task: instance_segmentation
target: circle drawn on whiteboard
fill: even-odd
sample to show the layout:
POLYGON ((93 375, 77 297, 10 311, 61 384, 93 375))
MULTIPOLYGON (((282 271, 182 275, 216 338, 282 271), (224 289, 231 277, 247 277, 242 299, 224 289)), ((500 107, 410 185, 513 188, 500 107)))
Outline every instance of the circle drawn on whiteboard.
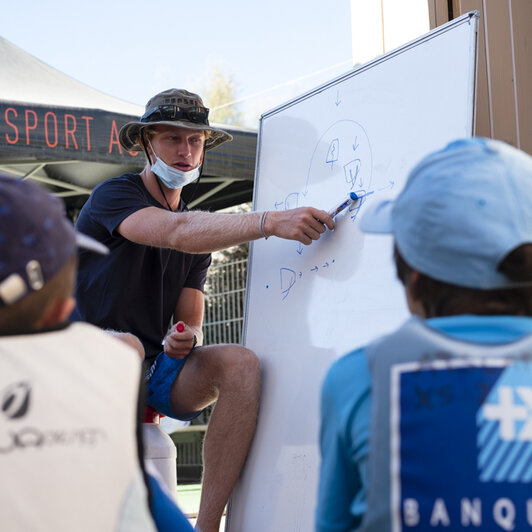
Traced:
POLYGON ((370 190, 373 170, 373 161, 371 145, 366 132, 362 125, 355 121, 345 119, 333 123, 320 138, 315 148, 310 161, 305 188, 303 194, 305 195, 315 186, 331 179, 335 180, 334 189, 345 191, 346 194, 352 191, 361 189, 370 190))

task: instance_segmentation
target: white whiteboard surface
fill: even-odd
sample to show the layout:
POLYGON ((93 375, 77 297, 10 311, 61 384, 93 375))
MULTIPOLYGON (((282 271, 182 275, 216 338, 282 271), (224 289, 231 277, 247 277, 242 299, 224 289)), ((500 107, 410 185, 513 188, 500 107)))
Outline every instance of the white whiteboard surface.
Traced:
POLYGON ((244 341, 261 359, 263 378, 261 404, 256 435, 240 480, 230 502, 226 530, 233 532, 312 532, 319 472, 319 400, 321 383, 328 367, 338 357, 397 327, 408 315, 401 287, 395 279, 391 237, 361 234, 358 220, 370 202, 398 195, 411 168, 424 156, 457 138, 472 136, 475 84, 478 13, 474 12, 453 21, 262 116, 260 126, 253 210, 279 210, 308 205, 329 210, 352 191, 369 193, 356 209, 352 208, 336 217, 336 228, 308 246, 275 238, 253 242, 250 255, 244 341))

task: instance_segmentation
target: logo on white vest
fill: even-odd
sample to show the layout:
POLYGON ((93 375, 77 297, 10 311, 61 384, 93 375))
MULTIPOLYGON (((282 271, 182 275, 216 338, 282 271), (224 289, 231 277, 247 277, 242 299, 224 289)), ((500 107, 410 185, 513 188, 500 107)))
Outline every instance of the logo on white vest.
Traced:
POLYGON ((9 419, 18 419, 26 415, 30 404, 31 390, 30 383, 23 381, 21 381, 10 385, 3 391, 1 402, 1 409, 4 415, 9 419))
POLYGON ((109 439, 105 427, 89 426, 69 426, 65 427, 47 426, 41 418, 34 420, 28 415, 32 401, 32 387, 28 381, 18 381, 7 386, 0 394, 0 407, 3 417, 7 419, 5 431, 3 425, 0 430, 0 456, 28 449, 40 449, 60 446, 65 447, 77 447, 87 449, 94 449, 109 439))

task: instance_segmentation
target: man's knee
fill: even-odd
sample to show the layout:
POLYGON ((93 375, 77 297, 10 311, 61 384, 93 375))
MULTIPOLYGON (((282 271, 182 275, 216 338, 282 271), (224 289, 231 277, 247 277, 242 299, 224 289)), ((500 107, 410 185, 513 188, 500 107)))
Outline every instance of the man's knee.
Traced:
POLYGON ((136 336, 130 333, 125 332, 121 332, 108 329, 104 331, 118 339, 131 347, 136 350, 141 360, 143 360, 145 355, 143 344, 141 342, 136 336))
POLYGON ((246 383, 250 384, 255 383, 258 385, 260 378, 260 361, 256 354, 251 350, 240 345, 232 344, 218 346, 220 350, 218 354, 221 366, 221 372, 225 380, 230 382, 243 384, 246 383))
POLYGON ((238 349, 234 352, 235 356, 233 360, 233 363, 243 367, 247 370, 253 373, 260 373, 260 363, 259 359, 255 353, 251 350, 242 346, 236 346, 238 349))
POLYGON ((170 400, 174 413, 188 413, 202 409, 218 400, 222 395, 226 397, 237 396, 241 400, 257 403, 260 393, 260 362, 254 352, 242 346, 235 344, 221 344, 201 347, 194 350, 184 365, 182 371, 173 382, 170 392, 170 400))
POLYGON ((237 346, 238 348, 229 359, 224 371, 224 380, 225 386, 222 385, 220 389, 221 394, 234 391, 238 389, 243 399, 249 403, 257 404, 259 400, 261 384, 260 363, 259 359, 254 352, 241 346, 237 346))

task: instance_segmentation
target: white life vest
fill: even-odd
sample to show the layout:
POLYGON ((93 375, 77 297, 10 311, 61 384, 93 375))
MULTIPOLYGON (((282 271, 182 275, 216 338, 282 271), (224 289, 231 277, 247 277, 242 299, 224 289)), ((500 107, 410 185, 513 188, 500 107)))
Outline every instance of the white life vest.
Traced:
POLYGON ((126 345, 88 324, 74 323, 60 330, 0 337, 0 528, 7 531, 94 532, 121 531, 155 531, 149 508, 147 492, 139 462, 136 435, 138 391, 141 370, 138 355, 126 345))

